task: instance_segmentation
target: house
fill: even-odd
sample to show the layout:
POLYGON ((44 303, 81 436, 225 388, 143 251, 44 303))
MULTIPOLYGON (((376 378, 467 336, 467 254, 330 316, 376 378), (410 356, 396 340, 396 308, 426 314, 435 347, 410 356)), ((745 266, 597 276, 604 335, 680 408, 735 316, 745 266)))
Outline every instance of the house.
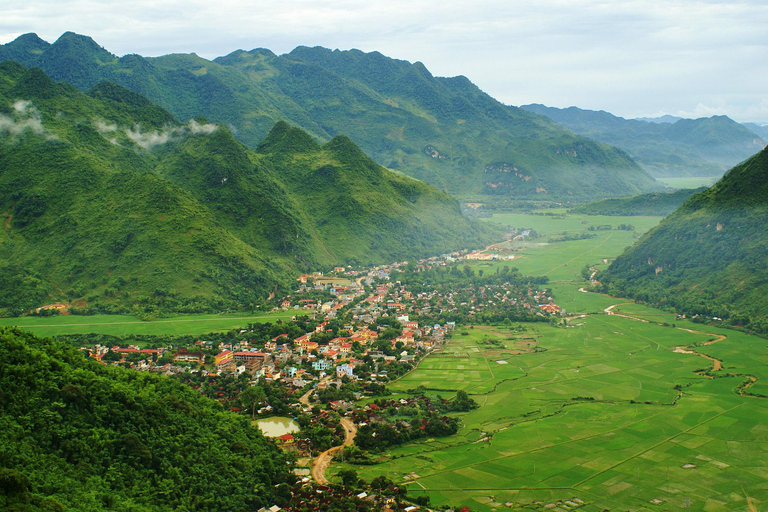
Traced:
POLYGON ((160 357, 162 353, 162 349, 140 349, 131 347, 125 348, 114 347, 110 350, 123 355, 128 354, 136 353, 140 354, 151 355, 158 357, 160 357))
POLYGON ((234 360, 240 362, 246 363, 252 361, 258 361, 262 364, 266 363, 271 357, 269 354, 258 352, 240 351, 242 352, 234 352, 234 360))
POLYGON ((321 360, 313 361, 312 366, 315 370, 322 371, 328 370, 332 367, 332 363, 327 360, 323 359, 321 360))
POLYGON ((560 312, 560 307, 556 305, 552 302, 547 303, 549 304, 540 304, 539 307, 541 311, 547 312, 552 314, 556 314, 560 312))
POLYGON ((186 362, 198 364, 204 364, 205 354, 198 352, 187 352, 186 350, 182 349, 174 355, 173 360, 176 362, 186 362))
POLYGON ((234 353, 230 350, 225 350, 218 354, 214 358, 214 362, 216 366, 220 366, 233 359, 234 353))
POLYGON ((353 372, 354 368, 354 365, 346 364, 347 363, 337 366, 336 370, 338 379, 344 376, 352 377, 354 376, 353 372))

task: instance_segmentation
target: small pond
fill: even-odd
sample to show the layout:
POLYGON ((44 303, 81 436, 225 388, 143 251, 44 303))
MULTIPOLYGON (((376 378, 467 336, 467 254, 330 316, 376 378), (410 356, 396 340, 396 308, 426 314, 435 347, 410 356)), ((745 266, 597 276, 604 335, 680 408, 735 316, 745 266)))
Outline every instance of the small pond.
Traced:
POLYGON ((298 432, 300 428, 298 424, 293 419, 286 417, 271 417, 267 418, 256 420, 256 425, 260 428, 264 435, 270 437, 277 437, 286 434, 298 432))

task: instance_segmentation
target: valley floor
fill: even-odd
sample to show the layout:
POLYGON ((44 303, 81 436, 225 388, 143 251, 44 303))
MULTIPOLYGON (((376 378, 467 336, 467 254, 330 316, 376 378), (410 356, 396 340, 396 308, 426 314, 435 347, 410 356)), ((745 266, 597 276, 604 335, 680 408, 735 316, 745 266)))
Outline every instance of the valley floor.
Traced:
MULTIPOLYGON (((405 396, 406 390, 424 386, 430 395, 451 396, 464 389, 481 407, 461 416, 464 427, 454 436, 411 443, 386 452, 384 462, 370 466, 334 465, 332 471, 352 467, 367 481, 381 475, 408 486, 409 495, 427 495, 433 506, 469 506, 471 510, 493 511, 520 507, 537 510, 675 510, 686 507, 708 511, 759 510, 768 500, 768 355, 764 338, 677 319, 675 315, 629 301, 581 291, 587 282, 579 272, 586 265, 604 265, 643 231, 658 222, 658 218, 630 219, 638 228, 634 233, 606 229, 593 238, 524 247, 515 252, 514 264, 526 275, 548 274, 557 304, 569 311, 568 328, 539 323, 502 326, 467 325, 459 328, 445 348, 422 361, 419 368, 389 387, 405 396)), ((541 237, 584 230, 592 223, 616 223, 612 218, 509 216, 501 217, 509 226, 534 228, 541 237)), ((491 271, 496 262, 478 262, 472 268, 491 271)))

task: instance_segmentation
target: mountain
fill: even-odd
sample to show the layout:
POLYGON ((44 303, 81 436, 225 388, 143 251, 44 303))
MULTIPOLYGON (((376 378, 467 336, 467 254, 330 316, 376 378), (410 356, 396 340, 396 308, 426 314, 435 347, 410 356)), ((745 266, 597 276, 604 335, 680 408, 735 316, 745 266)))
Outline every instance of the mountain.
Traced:
POLYGON ((742 123, 744 126, 764 140, 768 140, 768 124, 746 123, 742 123))
POLYGON ((641 121, 655 123, 667 123, 671 124, 685 118, 665 114, 665 115, 657 117, 645 117, 635 118, 636 120, 641 121))
POLYGON ((281 451, 250 424, 250 419, 224 410, 220 405, 172 378, 102 365, 75 348, 18 330, 1 328, 0 339, 0 509, 10 511, 119 510, 165 511, 170 510, 255 510, 273 505, 284 488, 293 481, 281 451))
POLYGON ((68 84, 56 83, 38 69, 27 70, 14 62, 0 64, 0 213, 4 220, 0 238, 0 310, 20 313, 60 299, 91 310, 152 315, 160 311, 217 311, 259 301, 306 270, 348 263, 380 263, 430 255, 490 243, 494 232, 463 217, 456 200, 428 185, 378 166, 345 137, 339 136, 321 146, 303 131, 278 122, 257 152, 249 150, 223 125, 210 124, 200 117, 183 124, 141 96, 113 83, 100 83, 86 95, 68 84))
POLYGON ((720 176, 728 169, 759 151, 766 145, 765 141, 745 127, 725 116, 696 119, 679 119, 673 122, 662 122, 658 123, 624 119, 603 111, 582 110, 576 107, 560 109, 537 104, 521 106, 522 109, 544 115, 579 134, 625 150, 645 169, 655 177, 704 176, 720 176))
POLYGON ((768 332, 768 235, 764 229, 768 219, 768 148, 730 170, 715 186, 693 196, 611 264, 610 268, 599 278, 611 295, 628 296, 674 308, 691 316, 698 314, 705 318, 718 317, 728 324, 742 326, 764 334, 768 332))
POLYGON ((464 77, 442 78, 433 76, 423 64, 391 59, 377 52, 333 51, 322 48, 300 47, 281 57, 265 49, 239 50, 209 62, 194 54, 176 54, 153 58, 130 55, 118 58, 85 36, 67 32, 51 45, 30 33, 0 47, 0 59, 13 59, 28 67, 39 67, 56 80, 64 80, 85 92, 105 79, 140 93, 181 120, 199 116, 231 126, 236 137, 252 148, 259 144, 278 120, 300 127, 322 144, 343 133, 382 166, 402 172, 462 198, 524 198, 582 200, 597 197, 628 196, 661 188, 623 152, 576 135, 545 118, 501 103, 484 93, 464 77))
POLYGON ((673 212, 677 209, 694 194, 704 191, 706 187, 695 189, 683 189, 668 193, 653 193, 643 194, 629 198, 606 199, 593 202, 570 209, 568 213, 591 215, 645 216, 666 216, 673 212))

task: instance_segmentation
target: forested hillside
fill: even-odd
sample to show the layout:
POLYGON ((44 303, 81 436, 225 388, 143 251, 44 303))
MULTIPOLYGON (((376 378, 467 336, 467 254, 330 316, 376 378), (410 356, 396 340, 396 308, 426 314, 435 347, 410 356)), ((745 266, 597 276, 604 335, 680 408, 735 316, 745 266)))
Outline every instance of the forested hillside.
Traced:
MULTIPOLYGON (((249 150, 225 127, 199 119, 181 123, 146 99, 115 84, 100 83, 86 95, 69 85, 52 82, 40 69, 27 70, 14 62, 0 65, 0 212, 4 220, 0 237, 0 310, 17 314, 56 301, 68 301, 84 311, 123 312, 149 316, 168 310, 186 312, 217 311, 260 302, 278 286, 288 286, 300 273, 336 264, 388 262, 481 245, 494 238, 491 231, 462 217, 456 200, 418 181, 392 173, 376 165, 346 138, 338 137, 321 147, 299 129, 294 137, 311 143, 300 149, 267 141, 258 154, 249 150)), ((276 132, 285 131, 287 125, 279 124, 276 132)))
POLYGON ((703 191, 706 187, 695 189, 683 189, 668 193, 663 192, 643 194, 629 198, 605 199, 585 204, 569 210, 569 213, 592 215, 646 216, 665 216, 673 212, 693 195, 703 191))
POLYGON ((435 78, 423 64, 392 59, 380 54, 301 47, 280 57, 265 49, 239 50, 210 62, 194 54, 176 54, 153 58, 129 55, 118 58, 87 37, 67 32, 51 45, 30 33, 0 47, 0 60, 15 60, 28 67, 39 67, 55 79, 67 81, 84 92, 106 79, 142 94, 181 120, 200 116, 232 126, 237 137, 251 148, 257 146, 276 122, 283 120, 302 128, 322 143, 344 134, 381 165, 398 170, 462 198, 525 198, 573 200, 634 195, 662 188, 623 152, 574 134, 544 117, 502 104, 481 91, 465 77, 435 78))
POLYGON ((76 349, 17 330, 0 328, 0 509, 12 511, 45 511, 88 510, 93 511, 256 510, 291 497, 287 483, 292 482, 283 454, 242 416, 222 410, 221 406, 173 379, 99 364, 76 349))
POLYGON ((707 320, 717 317, 727 324, 745 327, 761 333, 768 333, 768 238, 765 227, 768 223, 768 150, 764 150, 742 164, 732 169, 714 186, 693 196, 657 227, 646 234, 620 257, 599 277, 608 292, 617 296, 628 296, 674 308, 681 312, 707 320))
POLYGON ((607 112, 586 110, 575 107, 560 109, 537 104, 521 106, 525 110, 546 116, 578 134, 622 149, 632 156, 643 168, 656 177, 703 176, 721 176, 727 170, 764 148, 767 143, 752 130, 725 116, 695 119, 678 119, 671 123, 656 123, 617 117, 607 112))

